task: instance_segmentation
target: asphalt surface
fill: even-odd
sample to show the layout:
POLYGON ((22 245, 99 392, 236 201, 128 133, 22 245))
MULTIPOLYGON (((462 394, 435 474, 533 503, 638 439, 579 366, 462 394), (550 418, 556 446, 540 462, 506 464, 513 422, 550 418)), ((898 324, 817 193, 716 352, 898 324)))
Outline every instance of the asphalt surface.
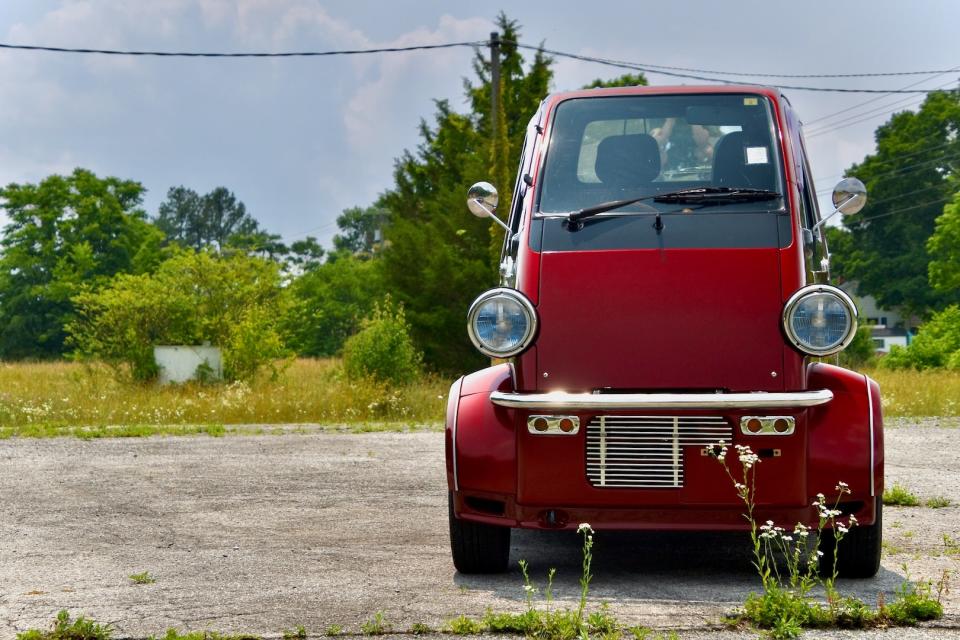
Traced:
MULTIPOLYGON (((30 628, 47 628, 58 610, 67 609, 113 625, 116 637, 144 637, 170 628, 277 635, 300 624, 317 636, 334 623, 353 633, 379 610, 398 632, 419 621, 435 627, 460 614, 479 616, 487 609, 521 612, 525 606, 519 569, 498 577, 461 576, 455 572, 449 558, 442 433, 202 437, 94 440, 0 440, 0 639, 30 628), (138 586, 127 576, 147 571, 157 580, 138 586)), ((749 565, 748 540, 732 534, 655 534, 598 532, 590 606, 606 601, 624 623, 681 631, 681 638, 740 638, 752 635, 715 630, 722 615, 735 608, 758 583, 749 565)), ((923 497, 945 496, 954 503, 946 508, 886 508, 885 521, 886 554, 878 577, 863 581, 840 581, 840 591, 873 602, 882 591, 888 601, 906 577, 939 579, 945 569, 960 577, 960 518, 960 428, 925 421, 887 429, 887 482, 899 481, 923 497)), ((528 560, 532 579, 542 586, 549 567, 557 567, 555 606, 574 606, 579 593, 580 549, 576 535, 563 532, 515 532, 510 561, 528 560)), ((865 633, 809 633, 810 638, 960 638, 960 589, 943 595, 947 615, 934 628, 865 633)))

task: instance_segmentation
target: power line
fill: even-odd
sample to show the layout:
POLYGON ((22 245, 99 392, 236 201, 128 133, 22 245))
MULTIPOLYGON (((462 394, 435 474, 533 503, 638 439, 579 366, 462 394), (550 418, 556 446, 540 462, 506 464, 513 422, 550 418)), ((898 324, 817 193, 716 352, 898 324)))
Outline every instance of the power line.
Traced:
MULTIPOLYGON (((847 108, 820 117, 805 123, 807 125, 811 125, 858 108, 865 105, 882 99, 883 95, 875 97, 847 108)), ((901 90, 909 89, 940 76, 960 70, 960 67, 956 67, 950 70, 940 73, 930 78, 922 79, 916 82, 911 83, 902 87, 901 90)))
POLYGON ((939 199, 888 212, 850 222, 860 225, 866 222, 883 218, 935 204, 945 202, 953 199, 954 195, 950 195, 939 199))
MULTIPOLYGON (((848 122, 849 119, 839 121, 836 126, 819 129, 808 135, 808 137, 816 137, 855 125, 864 122, 874 119, 883 114, 883 111, 869 115, 859 114, 865 117, 853 116, 853 118, 859 118, 848 122)), ((916 106, 926 98, 921 98, 885 112, 890 113, 903 109, 909 106, 916 106)))
MULTIPOLYGON (((729 84, 741 84, 759 86, 764 85, 748 82, 727 80, 699 75, 654 69, 650 66, 604 58, 595 57, 548 49, 539 46, 527 45, 521 43, 501 41, 503 43, 510 44, 522 49, 537 50, 549 55, 561 57, 648 73, 691 79, 729 84)), ((843 88, 815 87, 777 84, 778 88, 782 89, 827 92, 850 93, 880 93, 884 94, 899 93, 911 94, 928 93, 936 89, 865 89, 843 88)), ((729 74, 744 75, 734 72, 729 74)))
MULTIPOLYGON (((881 177, 903 172, 907 170, 936 162, 940 160, 949 160, 959 156, 949 153, 935 158, 929 159, 922 162, 904 166, 899 165, 892 171, 879 174, 873 177, 881 177)), ((932 152, 945 147, 952 146, 956 143, 949 141, 926 149, 922 149, 893 159, 889 159, 878 161, 881 164, 889 164, 893 162, 899 162, 910 157, 932 152)), ((824 177, 814 177, 814 182, 827 181, 834 178, 847 176, 846 172, 842 172, 824 177)), ((934 137, 933 135, 918 139, 921 140, 934 137)), ((830 190, 824 190, 816 192, 820 194, 830 190)))
POLYGON ((302 57, 318 57, 402 52, 467 47, 487 46, 487 41, 471 41, 469 42, 455 42, 429 45, 343 50, 274 52, 201 52, 103 49, 57 47, 33 45, 17 45, 0 43, 0 48, 16 50, 41 51, 59 53, 95 54, 104 55, 127 56, 178 57, 205 58, 279 58, 302 57))
POLYGON ((888 113, 914 106, 927 98, 924 96, 919 97, 913 96, 909 96, 881 106, 854 114, 842 119, 826 124, 806 130, 805 134, 811 137, 827 132, 838 130, 857 123, 863 121, 862 118, 869 119, 888 113))
MULTIPOLYGON (((887 72, 812 74, 769 73, 733 71, 713 70, 698 68, 650 64, 605 58, 596 58, 606 62, 627 65, 636 65, 651 69, 658 69, 716 75, 779 78, 849 78, 872 77, 886 77, 920 75, 940 75, 956 71, 957 68, 942 70, 887 72)), ((528 45, 523 45, 519 43, 510 42, 521 48, 535 48, 528 45)), ((573 55, 571 54, 562 54, 544 49, 544 53, 563 55, 573 55)))
MULTIPOLYGON (((322 57, 404 52, 462 47, 472 47, 491 46, 491 41, 468 41, 416 46, 342 50, 273 52, 203 52, 77 48, 0 43, 2 49, 52 52, 57 53, 89 54, 129 56, 178 57, 205 58, 265 58, 322 57)), ((670 67, 647 65, 583 55, 514 42, 500 41, 501 45, 512 45, 522 49, 537 50, 550 55, 649 73, 712 82, 758 85, 759 83, 739 82, 668 70, 670 67)), ((780 89, 848 93, 929 93, 930 89, 875 89, 841 88, 778 85, 780 89)), ((888 74, 807 74, 805 75, 788 75, 779 77, 870 77, 888 74)), ((778 77, 772 74, 753 74, 729 71, 700 71, 708 73, 741 76, 757 76, 778 77)), ((937 72, 890 72, 890 75, 932 74, 937 72)))

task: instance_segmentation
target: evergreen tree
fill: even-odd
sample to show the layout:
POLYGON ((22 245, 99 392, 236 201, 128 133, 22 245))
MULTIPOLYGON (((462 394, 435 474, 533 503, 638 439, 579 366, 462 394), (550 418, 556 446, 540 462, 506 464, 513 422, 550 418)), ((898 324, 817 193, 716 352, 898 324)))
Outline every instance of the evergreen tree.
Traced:
POLYGON ((446 101, 437 101, 434 123, 421 122, 421 143, 415 151, 407 151, 397 160, 394 187, 377 203, 388 212, 387 246, 383 256, 387 286, 397 301, 403 304, 415 339, 430 366, 447 371, 466 371, 482 364, 484 360, 469 343, 464 325, 467 307, 478 294, 496 284, 497 258, 504 235, 490 221, 472 216, 465 207, 466 192, 473 183, 483 180, 494 181, 501 194, 500 213, 509 210, 512 175, 528 122, 546 94, 552 75, 550 59, 538 51, 528 66, 514 44, 521 39, 518 24, 502 14, 496 20, 504 41, 501 51, 501 131, 491 132, 489 61, 479 52, 473 64, 477 80, 464 82, 472 113, 457 114, 446 101))

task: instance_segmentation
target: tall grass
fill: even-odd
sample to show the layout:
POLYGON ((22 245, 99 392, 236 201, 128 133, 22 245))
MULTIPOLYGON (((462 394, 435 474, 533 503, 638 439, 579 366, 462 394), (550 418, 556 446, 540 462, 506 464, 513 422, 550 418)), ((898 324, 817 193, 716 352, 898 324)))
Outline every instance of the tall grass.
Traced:
MULTIPOLYGON (((436 428, 442 420, 449 381, 430 375, 413 384, 394 388, 370 381, 352 382, 344 377, 338 360, 296 359, 276 381, 264 378, 252 383, 167 386, 121 382, 104 365, 69 363, 0 363, 0 437, 27 435, 135 436, 156 433, 196 433, 223 434, 225 425, 317 423, 327 425, 348 425, 351 430, 420 427, 436 428), (157 428, 163 424, 177 428, 157 428)), ((936 371, 894 371, 872 369, 865 371, 880 383, 885 414, 891 417, 935 416, 960 416, 960 372, 936 371)))
POLYGON ((949 416, 960 416, 960 371, 936 370, 889 370, 878 368, 863 371, 878 382, 880 386, 884 415, 892 417, 949 416))
POLYGON ((374 382, 345 380, 337 360, 295 360, 276 380, 261 379, 251 384, 240 382, 225 384, 161 386, 118 381, 111 370, 103 365, 70 363, 0 363, 0 435, 43 435, 51 429, 124 425, 129 432, 114 435, 145 435, 135 425, 206 425, 312 423, 334 424, 395 423, 402 425, 435 425, 442 421, 449 381, 428 376, 414 384, 394 388, 374 382))

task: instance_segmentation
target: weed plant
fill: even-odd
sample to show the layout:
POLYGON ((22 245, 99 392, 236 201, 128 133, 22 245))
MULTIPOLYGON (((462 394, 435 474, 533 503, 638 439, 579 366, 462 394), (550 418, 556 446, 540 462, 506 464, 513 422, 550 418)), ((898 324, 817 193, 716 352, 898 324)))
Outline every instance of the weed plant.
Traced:
POLYGON ((220 435, 233 430, 223 425, 320 423, 346 426, 352 430, 406 429, 415 424, 437 429, 443 418, 449 381, 428 375, 409 385, 397 387, 368 380, 347 381, 337 360, 298 359, 276 380, 265 376, 251 383, 191 384, 165 386, 120 382, 106 365, 70 363, 0 363, 0 437, 37 437, 70 435, 80 437, 134 437, 161 434, 197 434, 220 435))
POLYGON ((333 637, 343 634, 344 630, 342 626, 338 624, 331 624, 326 628, 325 633, 326 636, 333 637))
POLYGON ((386 620, 382 611, 377 611, 372 618, 366 621, 361 624, 361 633, 364 635, 383 635, 392 632, 392 624, 386 620))
POLYGON ((152 584, 156 582, 156 579, 147 571, 139 573, 130 575, 129 578, 132 582, 139 585, 152 584))
POLYGON ((26 631, 17 635, 17 640, 109 640, 111 636, 111 630, 109 625, 101 625, 81 615, 73 621, 66 610, 62 610, 58 613, 50 631, 43 631, 34 629, 26 631))
POLYGON ((307 631, 303 625, 298 625, 295 629, 291 630, 283 630, 282 635, 283 640, 306 640, 307 636, 307 631))
POLYGON ((914 507, 920 505, 920 500, 917 496, 904 486, 895 482, 892 486, 884 491, 882 499, 884 505, 895 506, 905 506, 914 507))
MULTIPOLYGON (((749 523, 753 554, 753 564, 761 580, 762 592, 749 594, 741 614, 733 620, 747 622, 768 631, 772 639, 797 638, 804 628, 838 627, 843 628, 859 628, 915 625, 918 621, 936 619, 942 616, 941 598, 946 588, 946 573, 941 579, 934 598, 930 582, 912 583, 908 577, 898 590, 896 600, 887 607, 880 599, 876 611, 857 598, 843 596, 836 590, 837 563, 843 537, 858 524, 853 513, 844 520, 838 507, 842 497, 851 493, 847 484, 841 481, 834 487, 837 494, 831 506, 824 494, 818 494, 812 505, 819 512, 816 532, 800 522, 789 532, 769 520, 759 526, 754 516, 755 496, 755 470, 761 459, 747 446, 734 445, 740 470, 735 472, 727 461, 728 445, 721 443, 713 447, 713 453, 725 470, 745 508, 744 516, 749 523), (823 531, 828 525, 833 531, 832 567, 821 567, 823 554, 819 547, 823 531), (815 602, 811 594, 816 586, 822 586, 826 595, 826 603, 815 602), (777 558, 784 558, 784 570, 780 569, 777 558)), ((915 496, 903 489, 900 493, 911 496, 919 504, 915 496)))
POLYGON ((942 496, 934 496, 926 499, 925 505, 929 508, 935 509, 948 507, 953 503, 949 498, 942 496))

